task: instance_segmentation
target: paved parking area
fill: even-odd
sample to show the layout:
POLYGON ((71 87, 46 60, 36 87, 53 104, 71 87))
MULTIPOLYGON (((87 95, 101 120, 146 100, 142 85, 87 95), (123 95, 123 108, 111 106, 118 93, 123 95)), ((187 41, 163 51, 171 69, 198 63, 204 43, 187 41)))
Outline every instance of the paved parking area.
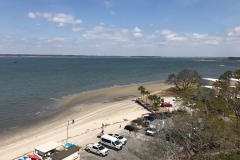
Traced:
POLYGON ((146 136, 145 133, 144 129, 143 129, 138 132, 129 134, 129 132, 128 131, 124 131, 120 134, 123 136, 126 138, 127 138, 127 144, 123 146, 123 149, 119 151, 113 150, 114 149, 109 149, 109 155, 108 155, 105 157, 101 157, 92 153, 89 153, 85 151, 81 154, 81 160, 117 160, 128 159, 135 160, 139 159, 128 150, 138 150, 138 149, 141 145, 143 142, 148 140, 153 137, 146 136))

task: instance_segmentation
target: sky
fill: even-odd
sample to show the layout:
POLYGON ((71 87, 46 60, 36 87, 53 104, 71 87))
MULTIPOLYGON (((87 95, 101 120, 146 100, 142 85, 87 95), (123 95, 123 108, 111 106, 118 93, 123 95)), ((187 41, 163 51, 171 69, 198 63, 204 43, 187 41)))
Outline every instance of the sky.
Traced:
POLYGON ((72 55, 88 55, 111 56, 152 56, 175 57, 217 57, 240 56, 240 0, 106 0, 5 0, 0 0, 0 54, 27 54, 72 55))

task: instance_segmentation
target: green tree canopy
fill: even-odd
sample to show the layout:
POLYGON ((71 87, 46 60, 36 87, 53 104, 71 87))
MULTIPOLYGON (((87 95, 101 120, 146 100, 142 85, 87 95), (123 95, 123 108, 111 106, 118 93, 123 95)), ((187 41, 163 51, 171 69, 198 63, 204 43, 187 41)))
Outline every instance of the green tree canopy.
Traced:
POLYGON ((199 72, 195 71, 186 69, 182 71, 175 75, 176 74, 170 74, 166 82, 167 84, 171 84, 175 86, 178 90, 185 90, 194 85, 196 85, 201 78, 201 76, 197 73, 199 72))

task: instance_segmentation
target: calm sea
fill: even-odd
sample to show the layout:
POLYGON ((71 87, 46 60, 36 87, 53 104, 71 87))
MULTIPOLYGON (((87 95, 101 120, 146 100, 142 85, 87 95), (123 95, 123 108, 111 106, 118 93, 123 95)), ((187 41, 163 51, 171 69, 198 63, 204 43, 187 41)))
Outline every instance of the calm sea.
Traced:
POLYGON ((240 69, 240 62, 212 61, 198 61, 197 59, 183 58, 174 59, 172 58, 48 58, 2 57, 0 59, 0 133, 9 130, 23 126, 59 111, 62 108, 57 105, 60 100, 75 94, 111 87, 166 80, 170 73, 176 73, 184 69, 197 70, 202 77, 208 77, 217 78, 223 73, 228 70, 240 69), (18 63, 12 63, 15 59, 18 63), (220 65, 224 65, 224 67, 220 67, 220 65))

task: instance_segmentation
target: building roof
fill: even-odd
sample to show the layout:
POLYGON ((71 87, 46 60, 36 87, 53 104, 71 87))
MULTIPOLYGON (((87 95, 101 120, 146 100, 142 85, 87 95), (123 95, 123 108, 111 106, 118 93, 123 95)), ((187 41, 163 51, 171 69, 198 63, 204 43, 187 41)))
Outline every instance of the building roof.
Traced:
POLYGON ((231 81, 235 81, 239 82, 240 80, 235 78, 230 78, 231 81))
POLYGON ((217 81, 219 79, 211 78, 202 78, 200 79, 212 81, 217 81))
POLYGON ((70 147, 58 152, 56 152, 52 155, 50 157, 54 160, 61 160, 73 154, 74 153, 79 151, 80 147, 75 145, 74 145, 70 147))
POLYGON ((203 87, 212 89, 213 88, 215 87, 211 86, 205 85, 206 86, 201 86, 203 87))
POLYGON ((49 151, 57 148, 63 145, 55 141, 51 141, 49 142, 48 142, 39 146, 35 147, 35 150, 41 151, 41 152, 45 153, 49 151))

